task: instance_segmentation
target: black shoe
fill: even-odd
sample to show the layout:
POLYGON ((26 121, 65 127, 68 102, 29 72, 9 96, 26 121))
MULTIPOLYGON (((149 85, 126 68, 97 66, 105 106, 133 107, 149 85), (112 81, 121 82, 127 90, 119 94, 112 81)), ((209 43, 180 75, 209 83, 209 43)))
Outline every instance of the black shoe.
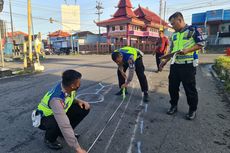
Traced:
POLYGON ((187 120, 191 120, 195 119, 196 115, 196 111, 193 111, 189 110, 190 111, 186 114, 186 118, 187 120))
POLYGON ((144 93, 143 101, 145 102, 149 102, 149 97, 148 93, 144 93))
POLYGON ((177 111, 177 106, 171 106, 169 110, 167 112, 168 115, 172 115, 176 113, 177 111))
POLYGON ((62 149, 63 147, 57 140, 54 142, 50 142, 49 140, 45 139, 44 142, 47 146, 48 148, 56 150, 62 149))
MULTIPOLYGON (((122 95, 123 94, 123 90, 122 92, 123 89, 119 89, 121 90, 114 95, 122 95)), ((125 94, 127 95, 128 94, 127 87, 125 90, 125 94)))

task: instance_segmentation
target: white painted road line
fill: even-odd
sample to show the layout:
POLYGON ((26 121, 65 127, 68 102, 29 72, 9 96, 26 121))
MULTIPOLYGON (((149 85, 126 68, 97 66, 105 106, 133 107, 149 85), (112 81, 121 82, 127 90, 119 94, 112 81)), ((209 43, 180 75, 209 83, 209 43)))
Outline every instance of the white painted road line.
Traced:
POLYGON ((138 153, 141 153, 141 142, 139 140, 137 143, 137 149, 138 153))
POLYGON ((145 104, 145 114, 147 112, 148 108, 148 104, 145 104))
POLYGON ((113 118, 114 116, 117 112, 123 103, 124 101, 124 99, 123 99, 117 108, 113 113, 109 119, 106 123, 104 127, 103 128, 94 141, 87 151, 87 153, 91 152, 90 151, 98 140, 99 138, 102 134, 110 122, 113 118))
POLYGON ((143 118, 140 123, 140 133, 143 134, 143 127, 144 123, 143 118))
MULTIPOLYGON (((127 151, 127 153, 132 153, 132 145, 134 141, 135 135, 138 127, 139 119, 140 121, 140 116, 142 111, 139 111, 138 114, 137 119, 136 117, 135 123, 138 123, 136 124, 135 124, 132 134, 130 142, 129 147, 127 151)), ((143 96, 142 94, 142 98, 140 104, 141 105, 143 105, 143 96)))
POLYGON ((107 153, 109 147, 113 139, 113 138, 117 131, 118 127, 119 127, 123 117, 124 117, 124 115, 127 109, 130 102, 131 98, 133 94, 134 89, 134 85, 133 83, 132 90, 132 91, 128 101, 122 114, 113 132, 113 133, 110 138, 105 148, 104 153, 107 153))

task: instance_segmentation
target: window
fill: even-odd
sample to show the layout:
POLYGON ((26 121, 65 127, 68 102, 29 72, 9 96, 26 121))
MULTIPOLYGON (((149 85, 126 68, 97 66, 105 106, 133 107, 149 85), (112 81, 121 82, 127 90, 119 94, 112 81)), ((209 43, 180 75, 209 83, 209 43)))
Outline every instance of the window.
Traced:
POLYGON ((120 26, 120 30, 124 30, 124 26, 120 26))
POLYGON ((115 31, 115 26, 113 26, 112 29, 112 31, 115 31))

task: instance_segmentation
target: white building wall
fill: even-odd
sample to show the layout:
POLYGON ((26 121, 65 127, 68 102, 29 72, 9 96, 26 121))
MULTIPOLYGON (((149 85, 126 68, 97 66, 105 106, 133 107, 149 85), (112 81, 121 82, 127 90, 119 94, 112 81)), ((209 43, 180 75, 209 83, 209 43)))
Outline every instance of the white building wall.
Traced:
POLYGON ((63 5, 61 6, 62 20, 62 27, 63 31, 70 32, 68 33, 73 33, 75 31, 79 31, 80 29, 80 6, 78 5, 63 5))

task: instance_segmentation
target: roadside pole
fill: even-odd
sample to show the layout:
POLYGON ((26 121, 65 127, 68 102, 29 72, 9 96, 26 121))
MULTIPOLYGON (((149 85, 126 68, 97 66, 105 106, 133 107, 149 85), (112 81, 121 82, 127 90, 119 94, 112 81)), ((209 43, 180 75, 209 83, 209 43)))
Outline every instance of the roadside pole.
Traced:
POLYGON ((5 67, 4 60, 4 54, 2 44, 2 40, 1 36, 2 38, 1 33, 1 29, 0 32, 0 47, 1 55, 1 59, 2 67, 4 68, 5 67))
POLYGON ((24 69, 28 68, 27 67, 27 47, 26 42, 23 43, 23 47, 24 59, 24 69))
POLYGON ((29 54, 29 60, 30 64, 29 67, 30 67, 34 66, 31 64, 33 64, 32 55, 32 43, 31 28, 31 0, 29 0, 27 1, 28 9, 28 40, 29 54))
POLYGON ((71 43, 72 53, 73 51, 75 55, 76 53, 76 52, 74 48, 73 35, 71 32, 71 38, 70 36, 71 40, 71 43))

